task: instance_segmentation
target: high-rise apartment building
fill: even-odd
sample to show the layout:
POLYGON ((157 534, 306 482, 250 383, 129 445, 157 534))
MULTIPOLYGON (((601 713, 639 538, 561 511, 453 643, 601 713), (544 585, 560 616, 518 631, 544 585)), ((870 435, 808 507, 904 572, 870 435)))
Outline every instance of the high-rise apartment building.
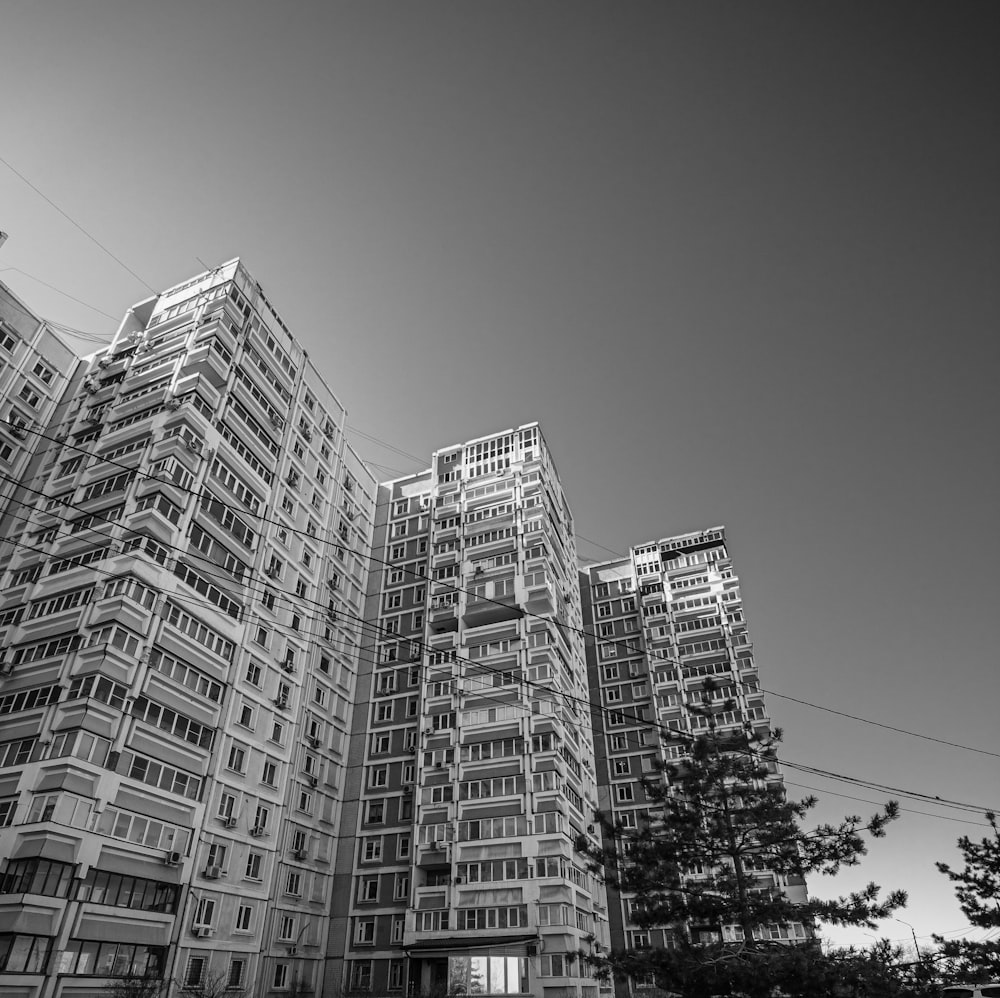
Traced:
POLYGON ((367 642, 359 672, 360 700, 351 749, 347 818, 338 853, 331 956, 331 982, 358 991, 536 995, 540 998, 587 998, 599 992, 579 954, 609 943, 604 892, 575 848, 580 836, 592 835, 597 793, 573 522, 549 449, 536 423, 435 451, 429 471, 384 484, 379 491, 367 642))
MULTIPOLYGON (((627 556, 587 567, 582 579, 587 627, 595 636, 587 645, 594 714, 601 810, 625 829, 641 827, 649 810, 643 782, 664 779, 661 767, 684 756, 688 737, 706 733, 711 719, 701 707, 706 678, 714 680, 713 698, 728 709, 712 713, 711 722, 720 733, 749 729, 768 735, 769 720, 743 610, 740 584, 729 555, 723 526, 633 546, 627 556)), ((668 947, 675 944, 672 927, 640 928, 633 918, 643 899, 608 890, 611 934, 615 948, 668 947)), ((754 870, 755 887, 778 886, 792 900, 805 900, 805 887, 800 878, 780 876, 765 870, 754 870)), ((804 941, 809 929, 801 924, 774 927, 773 938, 804 941)), ((619 994, 625 995, 649 982, 618 983, 619 994)), ((742 930, 736 926, 722 926, 727 942, 736 939, 742 930)), ((782 779, 773 763, 770 779, 782 779)))
POLYGON ((683 750, 661 738, 662 727, 696 735, 705 718, 687 707, 709 675, 738 706, 718 724, 768 726, 736 580, 721 527, 637 546, 627 556, 578 571, 572 515, 546 440, 534 423, 436 450, 427 470, 379 485, 345 439, 346 412, 252 277, 237 259, 132 307, 109 347, 83 362, 0 284, 0 964, 5 998, 106 998, 105 984, 150 975, 173 996, 199 988, 256 998, 371 992, 597 998, 603 990, 580 955, 623 946, 670 946, 670 933, 633 924, 634 899, 605 892, 579 848, 597 844, 596 809, 635 827, 646 812, 642 781, 683 750))
MULTIPOLYGON (((344 440, 345 412, 244 266, 233 261, 131 308, 110 347, 95 357, 43 434, 0 597, 0 954, 5 994, 17 998, 98 995, 105 980, 148 975, 188 987, 206 983, 261 996, 321 987, 333 878, 375 498, 375 480, 344 440)), ((23 365, 12 374, 16 397, 41 377, 23 365)))
POLYGON ((80 363, 76 355, 53 328, 29 309, 6 285, 0 283, 0 564, 9 552, 3 540, 19 535, 26 508, 38 497, 25 490, 24 485, 35 477, 41 452, 42 433, 51 422, 59 418, 57 409, 80 363))

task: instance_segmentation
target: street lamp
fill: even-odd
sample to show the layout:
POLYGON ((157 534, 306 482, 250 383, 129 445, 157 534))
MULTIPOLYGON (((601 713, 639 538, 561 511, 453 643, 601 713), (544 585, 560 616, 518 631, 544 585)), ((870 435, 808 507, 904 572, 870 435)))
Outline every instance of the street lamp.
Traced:
POLYGON ((914 928, 911 923, 905 921, 897 918, 892 919, 910 928, 915 948, 915 955, 919 960, 920 954, 919 946, 914 928))

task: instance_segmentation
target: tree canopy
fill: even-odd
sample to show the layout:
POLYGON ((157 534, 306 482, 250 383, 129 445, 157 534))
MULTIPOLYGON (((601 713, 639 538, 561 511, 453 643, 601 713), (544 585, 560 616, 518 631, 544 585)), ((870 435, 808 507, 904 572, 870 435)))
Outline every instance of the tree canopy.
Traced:
POLYGON ((599 972, 655 978, 660 987, 687 995, 768 995, 777 986, 788 995, 837 993, 827 989, 850 962, 825 960, 814 931, 817 922, 871 927, 906 903, 905 892, 895 890, 882 900, 880 888, 872 882, 863 890, 827 901, 806 895, 806 877, 835 874, 843 867, 857 864, 866 851, 865 836, 882 837, 887 824, 899 814, 895 801, 867 820, 855 815, 805 831, 800 824, 817 802, 813 797, 798 801, 789 800, 775 764, 780 731, 763 738, 745 729, 717 729, 713 718, 725 705, 712 701, 712 684, 706 684, 699 709, 708 719, 708 733, 685 743, 682 758, 662 768, 661 778, 644 782, 649 817, 636 828, 626 827, 599 813, 604 842, 602 847, 580 843, 595 869, 611 887, 630 897, 631 920, 642 929, 667 929, 661 945, 614 952, 589 958, 599 972))

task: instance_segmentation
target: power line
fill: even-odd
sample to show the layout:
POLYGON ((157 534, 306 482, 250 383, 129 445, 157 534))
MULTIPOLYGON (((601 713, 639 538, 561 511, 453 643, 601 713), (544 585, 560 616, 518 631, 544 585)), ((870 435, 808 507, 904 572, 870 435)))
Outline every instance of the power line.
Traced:
POLYGON ((54 202, 23 174, 0 155, 0 161, 12 172, 53 208, 118 264, 152 293, 157 294, 156 290, 95 237, 54 202))
MULTIPOLYGON (((802 784, 787 779, 783 781, 786 785, 814 791, 821 794, 838 797, 878 806, 883 806, 885 802, 872 800, 802 784)), ((964 824, 982 827, 991 827, 987 823, 971 821, 964 818, 960 818, 949 815, 940 815, 920 810, 900 807, 900 810, 906 813, 917 814, 964 824)))
POLYGON ((575 536, 580 539, 594 546, 621 558, 627 557, 626 556, 604 545, 590 539, 579 533, 576 533, 575 536))
POLYGON ((375 443, 392 452, 398 455, 414 462, 422 466, 428 463, 426 459, 409 453, 390 444, 353 426, 347 425, 346 430, 371 442, 375 443))
MULTIPOLYGON (((793 762, 787 759, 780 759, 782 764, 795 769, 851 783, 871 789, 900 794, 921 801, 934 803, 942 806, 979 812, 989 810, 987 806, 950 801, 940 797, 883 785, 793 762)), ((77 445, 58 440, 30 427, 27 430, 42 438, 61 444, 65 443, 82 454, 96 458, 103 463, 114 465, 141 477, 157 480, 155 476, 137 471, 134 467, 100 456, 77 445)), ((601 638, 589 631, 531 611, 523 611, 525 616, 531 616, 569 631, 573 631, 601 642, 610 641, 617 644, 626 644, 619 640, 601 638)), ((650 722, 640 716, 634 716, 636 722, 655 728, 671 740, 684 740, 693 741, 694 735, 665 727, 655 722, 650 722)), ((281 527, 295 534, 308 536, 306 532, 292 528, 259 514, 248 514, 241 510, 240 515, 281 527)), ((451 591, 468 593, 468 591, 406 568, 401 570, 425 581, 436 581, 451 591)), ((370 557, 373 562, 388 566, 392 564, 378 558, 372 553, 370 557)), ((412 641, 423 644, 418 639, 408 638, 393 634, 392 639, 412 641)), ((337 544, 333 540, 311 539, 323 545, 337 544)), ((191 489, 180 489, 199 498, 201 494, 191 489)), ((591 708, 591 701, 580 698, 573 698, 591 708)), ((486 598, 484 601, 507 607, 497 600, 486 598)), ((606 708, 607 714, 622 714, 622 711, 606 708)), ((638 648, 638 652, 652 658, 657 657, 638 648)), ((368 545, 362 545, 366 550, 373 551, 368 545)), ((562 693, 564 697, 570 696, 562 693)))
POLYGON ((114 321, 118 321, 118 317, 110 314, 97 307, 92 305, 29 273, 18 267, 11 266, 0 269, 0 273, 12 270, 24 276, 93 311, 114 321))
POLYGON ((993 752, 901 728, 848 713, 783 694, 760 687, 760 692, 826 712, 899 733, 967 751, 1000 758, 1000 753, 993 752))

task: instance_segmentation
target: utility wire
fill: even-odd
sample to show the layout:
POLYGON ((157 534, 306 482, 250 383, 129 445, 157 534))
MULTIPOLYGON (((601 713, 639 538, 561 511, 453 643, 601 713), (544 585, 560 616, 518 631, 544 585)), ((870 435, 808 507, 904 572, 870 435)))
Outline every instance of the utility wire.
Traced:
POLYGON ((12 266, 0 269, 0 273, 12 270, 20 274, 93 311, 114 321, 118 322, 118 317, 110 314, 97 307, 92 305, 29 273, 18 267, 12 266))
POLYGON ((822 711, 888 730, 955 748, 996 758, 1000 758, 1000 753, 986 750, 943 739, 876 721, 841 711, 760 687, 760 692, 822 711))
MULTIPOLYGON (((802 789, 811 790, 824 795, 833 796, 882 807, 885 802, 867 799, 799 783, 787 779, 783 781, 787 786, 794 786, 802 789)), ((964 824, 982 827, 991 827, 987 823, 974 821, 949 815, 940 815, 925 811, 901 807, 900 810, 907 813, 922 815, 964 824)))
MULTIPOLYGON (((980 813, 989 807, 946 800, 937 796, 922 794, 839 774, 793 762, 787 759, 780 759, 781 764, 803 771, 886 792, 896 793, 926 802, 973 811, 980 813)), ((140 472, 133 467, 110 459, 102 458, 94 452, 86 450, 78 445, 58 440, 28 426, 27 430, 44 439, 69 446, 85 455, 97 458, 101 461, 121 468, 141 477, 158 480, 155 476, 140 472)), ((555 618, 524 610, 525 616, 531 616, 570 631, 575 631, 600 642, 609 642, 617 644, 627 644, 619 639, 603 639, 591 632, 562 622, 555 618)), ((635 722, 656 728, 672 740, 694 741, 694 736, 650 722, 640 716, 635 716, 635 722)), ((292 528, 259 514, 249 514, 240 510, 240 515, 282 527, 292 533, 308 536, 305 531, 292 528)), ((469 592, 461 588, 405 568, 403 570, 423 580, 436 582, 455 592, 469 592)), ((634 650, 651 658, 657 657, 652 652, 633 646, 634 650)), ((334 540, 311 539, 325 545, 337 545, 334 540)), ((387 566, 391 564, 372 555, 370 560, 387 566)), ((392 634, 391 640, 415 640, 392 634)), ((497 601, 486 597, 485 601, 506 607, 506 605, 497 601)), ((624 712, 608 708, 606 713, 619 715, 624 712)), ((192 495, 201 496, 196 490, 182 489, 192 495)), ((590 701, 574 698, 590 707, 590 701)), ((661 659, 673 665, 670 659, 661 659)), ((371 551, 369 545, 361 545, 371 551)), ((559 694, 565 697, 569 694, 559 694)))
POLYGON ((371 442, 375 443, 396 454, 423 466, 429 462, 424 458, 415 456, 353 426, 347 425, 346 430, 371 442))
POLYGON ((54 202, 23 174, 4 158, 0 155, 0 161, 12 172, 53 208, 118 264, 152 293, 157 294, 156 290, 95 237, 54 202))

